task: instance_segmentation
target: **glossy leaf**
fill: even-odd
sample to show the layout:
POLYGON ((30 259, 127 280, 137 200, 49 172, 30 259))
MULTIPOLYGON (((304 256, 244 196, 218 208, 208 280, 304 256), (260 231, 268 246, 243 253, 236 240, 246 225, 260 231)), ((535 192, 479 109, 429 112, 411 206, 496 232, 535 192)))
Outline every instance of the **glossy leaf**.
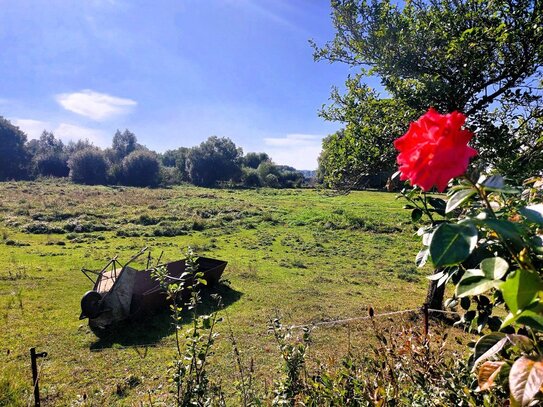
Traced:
POLYGON ((485 335, 478 340, 475 346, 473 360, 473 370, 475 370, 478 364, 495 355, 499 352, 508 344, 508 340, 506 334, 498 332, 495 332, 485 335))
POLYGON ((413 222, 417 222, 418 221, 422 218, 423 214, 423 212, 421 209, 417 208, 415 208, 411 213, 411 219, 413 222))
POLYGON ((436 267, 459 264, 469 256, 476 246, 478 236, 478 232, 474 225, 470 223, 457 224, 443 223, 437 228, 432 237, 430 244, 430 253, 433 262, 436 267))
POLYGON ((499 280, 504 277, 507 272, 509 268, 507 261, 499 257, 494 257, 485 259, 481 263, 481 269, 485 276, 487 278, 491 280, 499 280))
POLYGON ((531 403, 543 384, 543 360, 540 358, 536 359, 523 356, 516 360, 511 369, 509 376, 509 383, 511 396, 518 405, 523 406, 527 406, 531 403))
POLYGON ((501 284, 500 288, 505 302, 512 313, 515 314, 533 302, 540 290, 543 290, 543 282, 538 274, 523 269, 519 269, 510 274, 505 282, 501 284))
POLYGON ((522 208, 519 212, 530 221, 537 224, 542 225, 543 225, 543 204, 536 204, 538 205, 533 205, 522 208))
POLYGON ((452 211, 466 202, 473 196, 476 194, 476 190, 472 188, 468 189, 460 189, 450 196, 447 202, 445 212, 448 213, 452 211))
POLYGON ((490 280, 483 277, 479 277, 475 276, 477 277, 464 278, 460 281, 456 288, 456 296, 460 298, 468 296, 473 296, 482 294, 493 288, 498 288, 499 283, 494 280, 490 280))

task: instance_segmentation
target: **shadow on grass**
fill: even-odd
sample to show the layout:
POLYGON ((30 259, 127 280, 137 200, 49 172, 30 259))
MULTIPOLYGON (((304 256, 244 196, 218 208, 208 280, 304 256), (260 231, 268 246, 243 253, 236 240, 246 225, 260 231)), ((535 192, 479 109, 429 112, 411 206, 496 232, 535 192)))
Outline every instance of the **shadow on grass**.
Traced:
MULTIPOLYGON (((104 330, 94 331, 98 339, 90 345, 90 350, 98 350, 106 348, 141 346, 153 346, 163 338, 174 333, 174 329, 171 315, 168 307, 164 307, 156 313, 145 318, 141 318, 136 321, 124 321, 119 323, 114 326, 104 330)), ((205 315, 217 310, 217 301, 211 296, 216 293, 222 297, 222 309, 241 299, 242 293, 233 289, 229 285, 223 284, 215 285, 217 286, 202 289, 200 293, 202 303, 198 307, 198 314, 205 315)), ((192 320, 192 314, 185 310, 183 313, 183 324, 192 320)))

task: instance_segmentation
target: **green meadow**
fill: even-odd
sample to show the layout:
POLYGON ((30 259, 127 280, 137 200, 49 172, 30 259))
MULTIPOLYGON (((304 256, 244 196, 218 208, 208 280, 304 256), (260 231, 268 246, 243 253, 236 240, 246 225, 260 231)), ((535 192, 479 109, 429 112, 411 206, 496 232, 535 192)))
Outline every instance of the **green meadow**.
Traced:
MULTIPOLYGON (((122 325, 110 335, 99 339, 79 317, 81 296, 93 285, 79 270, 83 267, 99 270, 116 254, 122 264, 146 245, 151 251, 151 265, 162 255, 163 262, 182 258, 184 250, 190 245, 198 254, 229 261, 223 277, 229 281, 208 290, 221 294, 224 304, 217 330, 221 334, 208 367, 212 376, 228 393, 237 374, 230 340, 233 335, 241 351, 244 364, 251 365, 264 388, 280 373, 280 358, 272 336, 268 332, 268 320, 279 315, 285 325, 307 324, 367 315, 369 305, 378 313, 420 307, 425 295, 427 270, 415 268, 414 257, 420 245, 400 201, 394 194, 377 192, 355 192, 345 195, 328 195, 317 190, 231 189, 208 189, 186 186, 164 189, 144 189, 123 187, 79 186, 63 181, 0 182, 0 394, 0 403, 26 405, 31 399, 29 347, 48 352, 49 356, 40 360, 40 388, 44 405, 147 405, 161 400, 167 392, 167 364, 174 354, 174 333, 167 310, 145 321, 122 325)), ((332 364, 351 348, 363 350, 372 336, 367 324, 358 323, 315 329, 312 358, 332 364)), ((213 308, 208 293, 204 291, 202 309, 207 311, 213 308)), ((142 256, 138 264, 144 268, 148 256, 142 256)))

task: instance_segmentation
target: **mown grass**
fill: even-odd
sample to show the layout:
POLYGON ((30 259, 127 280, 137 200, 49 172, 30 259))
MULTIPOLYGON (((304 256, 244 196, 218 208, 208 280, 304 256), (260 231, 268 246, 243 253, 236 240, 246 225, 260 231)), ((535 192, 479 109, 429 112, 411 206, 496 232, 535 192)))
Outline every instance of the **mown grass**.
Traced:
MULTIPOLYGON (((278 371, 280 359, 267 329, 268 319, 280 313, 285 324, 300 324, 364 315, 371 304, 378 312, 419 307, 425 295, 425 272, 415 269, 413 258, 420 245, 406 221, 407 217, 393 194, 373 192, 355 192, 348 195, 326 196, 314 190, 215 190, 190 187, 167 189, 144 189, 120 187, 82 187, 61 181, 0 183, 0 359, 0 405, 26 404, 30 396, 30 372, 28 350, 32 345, 50 354, 42 366, 41 389, 43 399, 50 405, 87 404, 131 405, 161 399, 166 391, 166 366, 173 353, 173 332, 166 312, 149 321, 121 327, 116 335, 100 340, 90 331, 85 322, 78 320, 80 297, 93 286, 79 270, 83 267, 100 269, 114 254, 125 262, 142 247, 150 246, 154 261, 163 252, 163 260, 182 258, 182 250, 190 245, 200 254, 227 260, 229 264, 224 275, 231 285, 217 288, 223 296, 232 329, 246 361, 253 359, 257 377, 269 384, 278 371)), ((315 355, 324 360, 336 359, 351 346, 363 347, 370 334, 361 326, 349 328, 324 328, 316 332, 315 355)), ((236 370, 227 333, 228 328, 223 321, 217 329, 223 334, 211 362, 212 376, 228 390, 236 370)))

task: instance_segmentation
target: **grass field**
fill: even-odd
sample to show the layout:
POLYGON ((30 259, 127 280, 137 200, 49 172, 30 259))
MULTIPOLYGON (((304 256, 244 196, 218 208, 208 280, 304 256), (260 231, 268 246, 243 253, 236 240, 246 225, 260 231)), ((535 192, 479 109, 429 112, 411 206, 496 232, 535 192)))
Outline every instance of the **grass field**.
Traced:
MULTIPOLYGON (((285 324, 298 324, 365 315, 370 304, 378 312, 413 308, 421 305, 425 294, 425 272, 414 268, 414 256, 420 244, 407 221, 408 215, 393 194, 373 192, 354 192, 348 195, 326 196, 314 190, 220 190, 185 187, 169 189, 143 189, 119 187, 83 187, 60 181, 0 183, 0 248, 0 391, 10 403, 28 404, 31 383, 28 350, 32 346, 49 353, 41 369, 41 392, 46 405, 93 404, 132 405, 160 399, 165 390, 166 367, 173 354, 174 339, 167 313, 160 314, 151 321, 124 327, 117 335, 99 340, 78 317, 80 297, 93 286, 80 271, 81 267, 100 269, 114 254, 125 262, 142 247, 150 246, 154 260, 163 251, 163 260, 178 259, 189 244, 200 254, 229 261, 224 276, 231 284, 216 288, 223 296, 232 329, 247 363, 253 358, 257 376, 268 384, 276 374, 280 363, 272 337, 267 333, 268 319, 280 313, 285 324)), ((315 357, 332 361, 354 345, 363 347, 368 335, 361 324, 348 332, 346 328, 324 328, 315 332, 315 357)), ((217 326, 221 334, 210 369, 227 390, 235 371, 226 321, 217 326)))

